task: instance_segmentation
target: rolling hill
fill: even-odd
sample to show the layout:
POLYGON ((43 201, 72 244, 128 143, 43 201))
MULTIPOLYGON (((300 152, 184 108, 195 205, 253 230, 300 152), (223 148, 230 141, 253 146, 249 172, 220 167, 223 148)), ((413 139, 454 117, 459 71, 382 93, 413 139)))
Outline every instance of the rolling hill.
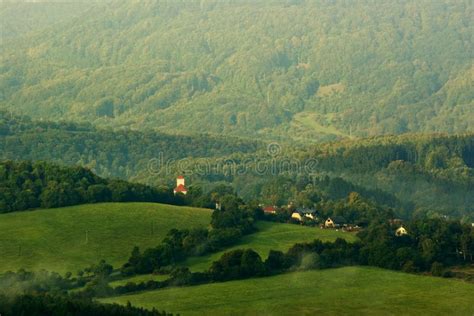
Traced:
POLYGON ((390 315, 394 314, 415 315, 425 314, 434 315, 472 315, 474 311, 472 304, 474 285, 457 281, 409 274, 365 267, 346 267, 344 268, 290 273, 271 277, 202 285, 198 286, 173 288, 103 299, 100 302, 126 304, 130 302, 134 305, 148 308, 157 307, 185 315, 231 315, 238 311, 240 315, 339 315, 343 314, 360 315, 390 315))
POLYGON ((0 252, 2 256, 0 263, 0 273, 10 270, 15 271, 21 268, 37 270, 42 269, 63 273, 69 271, 74 273, 103 259, 117 267, 124 263, 128 258, 133 247, 137 245, 142 248, 152 247, 158 245, 169 230, 175 228, 207 227, 210 222, 211 210, 150 203, 104 203, 25 212, 18 212, 0 215, 0 252))
POLYGON ((84 14, 76 16, 26 38, 13 39, 2 51, 3 64, 0 70, 0 106, 39 118, 91 121, 100 126, 129 127, 185 134, 206 133, 310 142, 341 138, 411 132, 458 132, 473 131, 472 53, 473 47, 469 1, 446 0, 431 2, 360 1, 356 3, 325 1, 276 0, 260 2, 248 1, 209 1, 197 2, 114 1, 93 7, 84 14))
MULTIPOLYGON (((210 222, 211 210, 152 203, 102 203, 52 209, 39 210, 28 212, 17 212, 0 215, 0 250, 2 257, 0 264, 0 273, 21 268, 37 270, 44 269, 63 273, 69 271, 73 273, 103 259, 117 267, 123 264, 128 258, 132 249, 136 245, 143 249, 158 245, 169 230, 175 228, 207 227, 210 222)), ((197 271, 206 269, 225 252, 237 248, 253 248, 265 258, 271 249, 285 251, 296 243, 320 239, 324 241, 333 240, 339 237, 354 241, 355 237, 351 234, 296 225, 264 222, 257 222, 258 232, 244 237, 236 246, 217 253, 199 257, 193 257, 182 263, 197 271)))

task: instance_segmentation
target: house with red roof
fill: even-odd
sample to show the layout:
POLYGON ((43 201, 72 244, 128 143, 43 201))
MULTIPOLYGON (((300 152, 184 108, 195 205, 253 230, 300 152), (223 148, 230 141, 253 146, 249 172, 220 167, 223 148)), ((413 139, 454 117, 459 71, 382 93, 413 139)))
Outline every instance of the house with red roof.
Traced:
POLYGON ((187 194, 187 190, 185 186, 185 181, 184 177, 180 175, 181 176, 178 176, 176 181, 177 183, 175 188, 174 189, 174 194, 180 193, 185 195, 187 194))
POLYGON ((274 206, 266 206, 262 208, 264 209, 263 210, 265 214, 276 214, 276 207, 274 206))

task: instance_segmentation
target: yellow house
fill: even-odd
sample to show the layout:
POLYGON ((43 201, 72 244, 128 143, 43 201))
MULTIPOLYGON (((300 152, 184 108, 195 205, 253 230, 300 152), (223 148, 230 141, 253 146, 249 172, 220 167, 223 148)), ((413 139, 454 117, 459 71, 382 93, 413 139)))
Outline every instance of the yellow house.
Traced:
POLYGON ((334 228, 335 226, 335 225, 332 219, 330 218, 328 218, 325 222, 324 226, 327 228, 334 228))
POLYGON ((400 227, 395 231, 395 235, 398 237, 405 235, 409 234, 408 233, 406 229, 402 226, 400 227))
POLYGON ((292 213, 291 218, 295 219, 299 221, 302 221, 302 217, 300 213, 295 211, 295 212, 292 213))

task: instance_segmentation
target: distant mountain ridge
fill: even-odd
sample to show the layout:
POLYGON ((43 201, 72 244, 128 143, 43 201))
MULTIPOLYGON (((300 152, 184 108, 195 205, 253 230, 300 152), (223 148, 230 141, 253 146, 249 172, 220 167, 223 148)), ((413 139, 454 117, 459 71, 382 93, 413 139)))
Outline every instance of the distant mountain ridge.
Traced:
POLYGON ((90 121, 100 125, 149 129, 181 134, 206 133, 307 142, 410 132, 471 132, 474 125, 473 55, 470 1, 445 0, 433 2, 406 1, 401 3, 386 0, 349 3, 342 1, 280 1, 260 2, 240 1, 162 2, 152 1, 118 1, 103 4, 70 21, 63 22, 26 40, 18 39, 3 48, 4 63, 0 70, 0 106, 38 118, 90 121))

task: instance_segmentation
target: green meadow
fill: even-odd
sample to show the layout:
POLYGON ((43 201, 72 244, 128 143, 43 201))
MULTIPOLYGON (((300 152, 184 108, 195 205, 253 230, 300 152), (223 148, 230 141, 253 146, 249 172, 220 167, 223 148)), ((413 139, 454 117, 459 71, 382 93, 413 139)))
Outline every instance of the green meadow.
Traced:
MULTIPOLYGON (((0 215, 0 252, 2 256, 0 263, 0 273, 10 270, 15 271, 21 268, 33 270, 45 269, 62 273, 69 271, 74 272, 104 259, 116 268, 126 261, 132 249, 136 245, 143 249, 158 245, 171 228, 207 227, 210 222, 211 210, 151 203, 102 203, 43 210, 10 213, 0 215)), ((235 246, 210 255, 190 258, 183 264, 191 267, 193 271, 205 270, 226 251, 239 248, 253 248, 265 259, 271 249, 286 251, 295 243, 320 239, 324 241, 334 240, 338 237, 354 240, 353 234, 296 225, 265 222, 257 222, 258 232, 246 236, 235 246)))
POLYGON ((15 271, 21 268, 37 270, 42 269, 64 273, 68 271, 75 272, 103 259, 117 267, 126 261, 133 247, 137 245, 142 249, 158 245, 169 230, 175 228, 207 227, 210 222, 211 210, 151 203, 103 203, 34 211, 9 213, 0 215, 0 273, 10 270, 15 271))
POLYGON ((346 267, 344 268, 290 273, 270 277, 210 284, 197 286, 165 289, 117 297, 102 299, 101 302, 125 304, 129 302, 135 305, 147 308, 156 308, 183 315, 353 315, 474 315, 474 285, 460 281, 408 274, 375 268, 363 267, 346 267))
POLYGON ((277 250, 286 251, 296 243, 303 242, 309 242, 315 239, 319 239, 323 241, 333 241, 337 238, 343 238, 349 241, 354 241, 356 238, 354 234, 340 231, 321 229, 318 227, 311 227, 292 224, 285 224, 266 222, 257 222, 256 225, 258 232, 243 237, 239 243, 232 247, 219 252, 204 256, 198 257, 190 257, 183 265, 188 266, 193 271, 202 271, 208 269, 212 263, 220 258, 224 253, 235 249, 250 248, 258 252, 264 261, 270 250, 277 250))

